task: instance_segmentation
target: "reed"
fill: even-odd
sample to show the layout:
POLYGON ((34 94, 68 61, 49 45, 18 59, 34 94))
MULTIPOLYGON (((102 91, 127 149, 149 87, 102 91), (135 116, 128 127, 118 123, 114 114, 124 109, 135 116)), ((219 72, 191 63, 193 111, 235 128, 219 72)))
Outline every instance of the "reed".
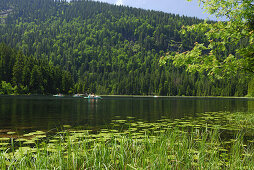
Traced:
POLYGON ((0 167, 3 169, 7 168, 12 169, 24 169, 28 168, 37 169, 51 169, 55 168, 64 169, 82 169, 86 168, 99 169, 157 169, 166 169, 170 168, 177 169, 219 169, 223 168, 228 169, 250 169, 254 167, 253 158, 253 149, 248 148, 244 148, 242 134, 239 134, 229 150, 221 150, 220 142, 218 131, 214 130, 205 132, 200 132, 192 131, 192 133, 183 133, 177 129, 172 129, 155 137, 157 138, 147 136, 141 139, 133 139, 131 135, 108 139, 104 141, 96 140, 92 142, 88 142, 85 138, 74 141, 68 136, 64 137, 68 140, 52 144, 41 144, 36 146, 36 148, 22 148, 17 151, 8 153, 8 149, 0 154, 0 167))

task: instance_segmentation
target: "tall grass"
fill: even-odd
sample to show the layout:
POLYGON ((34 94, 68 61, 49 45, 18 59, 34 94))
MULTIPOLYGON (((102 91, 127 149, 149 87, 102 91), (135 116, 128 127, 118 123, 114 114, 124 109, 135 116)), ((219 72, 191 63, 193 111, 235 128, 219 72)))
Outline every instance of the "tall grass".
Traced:
POLYGON ((210 130, 193 128, 189 130, 178 128, 172 128, 162 133, 155 135, 151 133, 140 137, 133 133, 126 135, 122 133, 118 134, 110 133, 111 134, 100 135, 100 138, 95 138, 88 135, 81 138, 75 138, 70 134, 60 136, 60 140, 53 143, 46 143, 48 142, 38 143, 34 148, 24 147, 17 149, 12 146, 8 149, 1 151, 0 156, 0 169, 25 169, 29 168, 34 169, 252 169, 254 166, 254 150, 252 146, 247 147, 244 144, 244 133, 242 132, 235 136, 233 143, 225 147, 220 136, 219 128, 210 130))

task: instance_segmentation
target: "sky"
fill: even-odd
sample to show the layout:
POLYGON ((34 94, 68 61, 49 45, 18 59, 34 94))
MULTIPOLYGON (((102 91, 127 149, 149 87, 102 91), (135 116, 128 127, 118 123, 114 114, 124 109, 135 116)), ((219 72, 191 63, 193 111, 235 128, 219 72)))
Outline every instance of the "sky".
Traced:
POLYGON ((199 8, 198 0, 194 0, 191 2, 186 1, 188 0, 96 0, 99 1, 106 2, 112 4, 128 6, 130 6, 138 8, 154 10, 158 11, 162 11, 167 13, 171 13, 188 16, 192 17, 196 17, 202 19, 206 19, 217 20, 216 17, 210 16, 204 12, 204 11, 200 6, 199 8))

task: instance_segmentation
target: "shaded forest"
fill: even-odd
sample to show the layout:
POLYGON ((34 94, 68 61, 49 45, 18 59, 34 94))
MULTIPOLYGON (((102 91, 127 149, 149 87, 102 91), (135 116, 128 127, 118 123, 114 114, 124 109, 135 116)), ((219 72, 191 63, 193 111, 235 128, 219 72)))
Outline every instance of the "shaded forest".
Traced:
MULTIPOLYGON (((65 1, 43 0, 1 0, 0 9, 0 40, 1 44, 0 49, 0 79, 2 83, 2 87, 9 83, 14 88, 18 89, 17 93, 38 93, 42 94, 69 93, 85 93, 133 95, 168 95, 173 96, 177 95, 196 96, 246 96, 249 82, 243 77, 235 76, 220 80, 211 80, 204 74, 191 74, 186 72, 184 68, 176 68, 170 62, 163 66, 159 66, 159 59, 167 53, 174 53, 189 50, 193 47, 195 42, 207 43, 202 31, 196 32, 189 32, 183 35, 180 31, 182 26, 196 24, 202 22, 200 19, 153 11, 113 5, 105 3, 85 0, 76 0, 69 3, 65 1)), ((235 48, 230 46, 221 55, 226 55, 235 48)))

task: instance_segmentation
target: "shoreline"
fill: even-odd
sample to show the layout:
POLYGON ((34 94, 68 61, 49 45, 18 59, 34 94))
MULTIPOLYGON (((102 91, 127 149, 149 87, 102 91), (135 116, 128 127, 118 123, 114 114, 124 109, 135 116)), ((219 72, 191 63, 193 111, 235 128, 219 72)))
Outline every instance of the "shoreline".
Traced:
POLYGON ((107 97, 125 97, 142 98, 153 98, 151 97, 156 98, 205 98, 214 99, 212 98, 217 99, 225 99, 223 98, 228 99, 249 99, 254 100, 254 97, 243 97, 227 96, 158 96, 154 95, 156 96, 150 95, 100 95, 98 96, 107 97))
MULTIPOLYGON (((192 99, 190 98, 205 99, 243 99, 254 100, 254 97, 245 97, 227 96, 166 96, 148 95, 110 95, 98 94, 98 96, 105 97, 113 97, 130 98, 165 98, 187 98, 192 99)), ((17 95, 12 94, 8 95, 0 95, 0 97, 51 97, 60 98, 52 95, 34 94, 27 94, 17 95)), ((70 98, 74 98, 73 95, 63 95, 65 96, 61 96, 62 99, 62 97, 66 98, 66 97, 70 98)))

